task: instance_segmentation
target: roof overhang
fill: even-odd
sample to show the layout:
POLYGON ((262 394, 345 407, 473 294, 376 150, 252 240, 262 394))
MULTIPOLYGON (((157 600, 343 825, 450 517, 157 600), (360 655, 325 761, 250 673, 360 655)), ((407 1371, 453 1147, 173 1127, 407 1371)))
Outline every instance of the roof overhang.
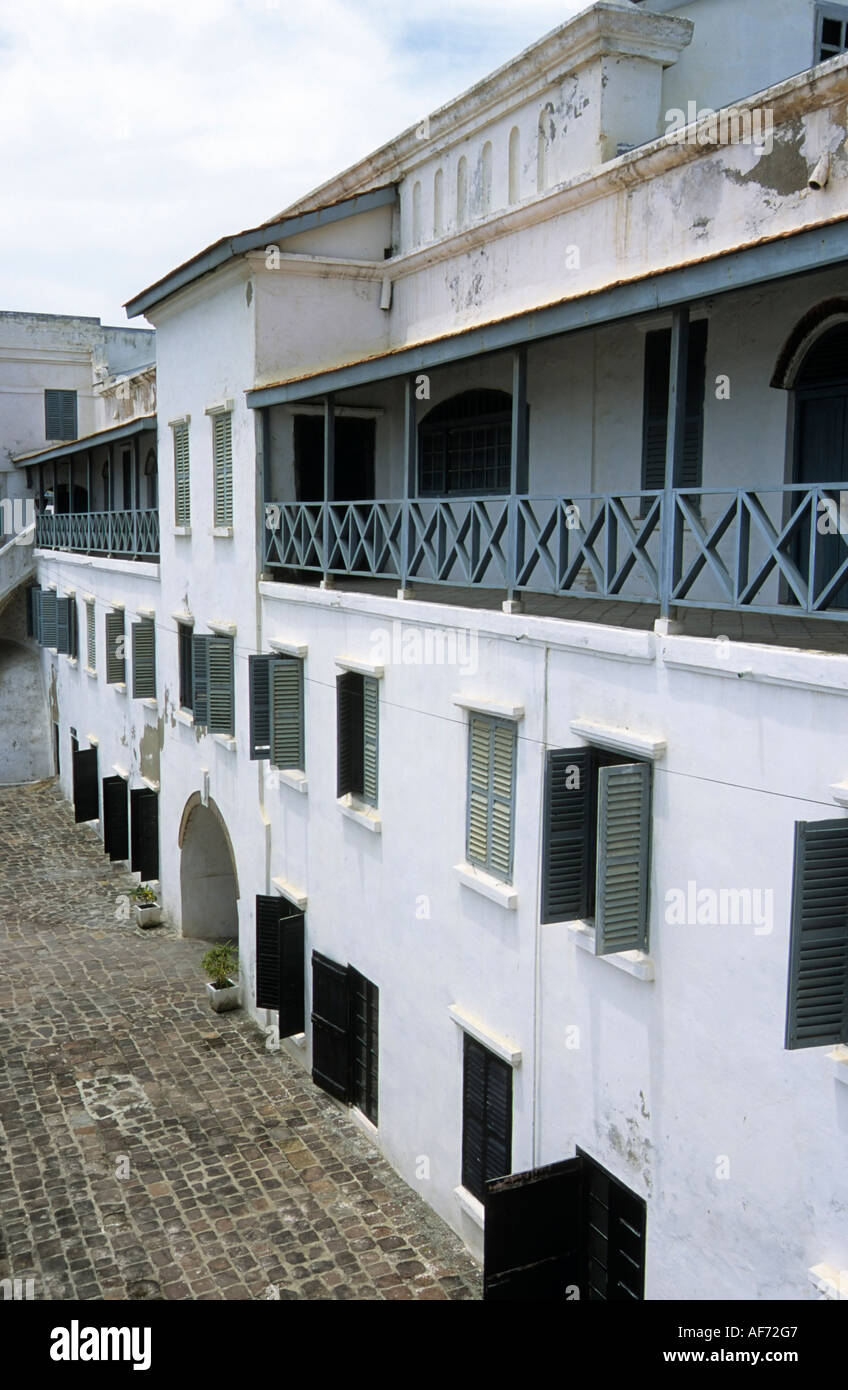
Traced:
POLYGON ((813 272, 848 261, 848 218, 841 219, 752 245, 629 280, 464 330, 326 371, 248 390, 245 397, 251 409, 299 401, 431 369, 464 359, 506 350, 549 338, 663 310, 743 288, 813 272))
POLYGON ((395 184, 388 184, 311 211, 280 218, 218 241, 127 302, 124 307, 129 318, 143 314, 175 293, 236 258, 252 251, 263 250, 270 244, 277 244, 296 235, 343 220, 395 202, 397 195, 395 184))
POLYGON ((154 413, 143 417, 138 417, 121 425, 41 450, 33 453, 15 456, 12 461, 18 466, 23 467, 60 458, 134 436, 157 428, 157 417, 154 413))

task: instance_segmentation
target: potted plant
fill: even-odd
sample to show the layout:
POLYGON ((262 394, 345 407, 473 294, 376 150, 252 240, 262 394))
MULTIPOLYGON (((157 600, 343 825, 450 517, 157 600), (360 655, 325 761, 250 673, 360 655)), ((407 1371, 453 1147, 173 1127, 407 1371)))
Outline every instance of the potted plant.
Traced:
POLYGON ((212 1009, 216 1012, 230 1011, 240 1006, 240 989, 237 976, 238 966, 238 953, 232 940, 215 944, 202 958, 201 967, 209 979, 206 988, 212 1009))
POLYGON ((162 918, 162 909, 153 890, 146 884, 138 884, 132 891, 131 895, 135 902, 135 913, 137 925, 142 928, 147 928, 160 925, 162 918))

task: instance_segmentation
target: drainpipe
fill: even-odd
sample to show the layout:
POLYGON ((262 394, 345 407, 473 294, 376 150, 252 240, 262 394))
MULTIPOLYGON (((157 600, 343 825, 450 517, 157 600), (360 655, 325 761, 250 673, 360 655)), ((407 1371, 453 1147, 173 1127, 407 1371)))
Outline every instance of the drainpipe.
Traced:
POLYGON ((540 1165, 538 1124, 540 1100, 541 1050, 542 928, 539 906, 541 889, 542 860, 541 849, 544 831, 544 783, 548 734, 549 682, 549 646, 544 647, 544 670, 541 745, 541 770, 538 825, 538 851, 536 855, 536 886, 534 910, 535 917, 534 965, 532 1113, 531 1118, 531 1137, 532 1167, 540 1165))

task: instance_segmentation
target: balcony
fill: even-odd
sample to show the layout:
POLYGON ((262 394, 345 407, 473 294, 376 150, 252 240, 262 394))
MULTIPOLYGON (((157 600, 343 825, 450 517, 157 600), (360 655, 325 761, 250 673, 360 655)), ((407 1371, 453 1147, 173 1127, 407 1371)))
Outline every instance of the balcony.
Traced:
POLYGON ((40 548, 57 549, 98 556, 110 556, 138 560, 158 560, 160 531, 158 508, 61 514, 39 513, 36 518, 35 545, 40 548))

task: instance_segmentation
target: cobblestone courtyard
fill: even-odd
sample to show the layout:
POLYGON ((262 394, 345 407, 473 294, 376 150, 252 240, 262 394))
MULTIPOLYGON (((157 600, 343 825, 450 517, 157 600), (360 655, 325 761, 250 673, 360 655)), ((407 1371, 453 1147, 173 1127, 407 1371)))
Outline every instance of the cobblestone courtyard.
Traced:
POLYGON ((461 1244, 384 1162, 351 1118, 311 1084, 307 1074, 283 1053, 267 1053, 264 1037, 242 1012, 218 1016, 209 1011, 199 964, 205 944, 181 939, 172 927, 140 931, 124 916, 131 877, 108 861, 92 828, 78 826, 55 784, 0 790, 0 938, 4 944, 0 988, 0 1278, 33 1279, 36 1299, 293 1299, 478 1299, 480 1275, 461 1244))

